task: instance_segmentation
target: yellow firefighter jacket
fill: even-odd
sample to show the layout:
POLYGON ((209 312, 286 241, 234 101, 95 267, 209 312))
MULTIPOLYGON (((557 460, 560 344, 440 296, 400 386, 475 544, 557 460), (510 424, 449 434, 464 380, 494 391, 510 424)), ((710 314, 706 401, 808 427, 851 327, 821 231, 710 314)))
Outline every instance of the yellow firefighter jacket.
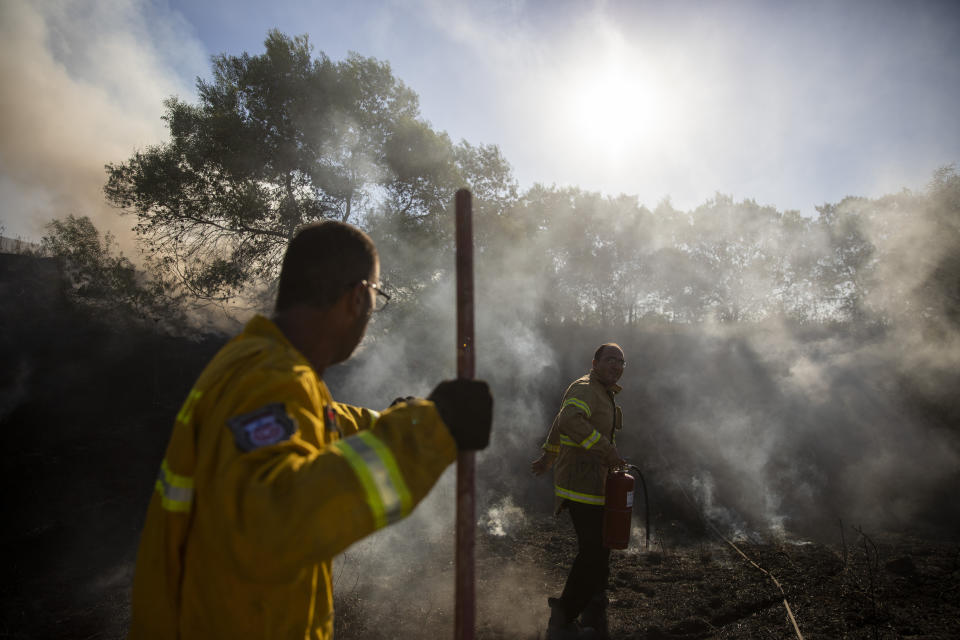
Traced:
POLYGON ((379 413, 336 403, 322 380, 272 321, 258 315, 212 359, 197 381, 176 419, 148 510, 139 548, 133 588, 130 639, 297 638, 324 639, 332 637, 333 613, 331 558, 368 534, 409 514, 456 456, 455 444, 431 402, 417 400, 379 413))
POLYGON ((547 453, 559 454, 554 466, 554 488, 556 512, 560 512, 565 500, 603 506, 605 502, 605 482, 608 469, 605 460, 614 444, 617 431, 622 428, 622 411, 613 398, 622 388, 615 384, 609 389, 599 382, 592 372, 576 380, 568 387, 564 395, 560 410, 554 419, 546 441, 542 447, 547 453))

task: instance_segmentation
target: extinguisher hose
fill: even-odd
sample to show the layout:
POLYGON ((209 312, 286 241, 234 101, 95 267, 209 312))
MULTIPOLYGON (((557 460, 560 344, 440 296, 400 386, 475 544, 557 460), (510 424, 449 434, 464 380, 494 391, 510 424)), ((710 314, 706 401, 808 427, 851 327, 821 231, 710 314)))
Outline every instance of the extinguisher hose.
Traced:
POLYGON ((635 465, 627 463, 626 468, 634 473, 639 480, 643 490, 645 514, 645 550, 649 552, 650 536, 650 514, 648 494, 645 480, 640 469, 635 465))

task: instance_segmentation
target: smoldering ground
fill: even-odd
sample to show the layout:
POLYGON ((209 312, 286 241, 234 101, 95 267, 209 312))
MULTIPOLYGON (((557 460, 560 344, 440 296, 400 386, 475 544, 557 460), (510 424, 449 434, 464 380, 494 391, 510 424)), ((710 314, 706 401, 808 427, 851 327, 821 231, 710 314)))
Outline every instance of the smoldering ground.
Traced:
MULTIPOLYGON (((871 530, 948 531, 958 516, 944 493, 956 484, 956 452, 948 438, 910 412, 889 388, 898 376, 893 361, 874 344, 851 353, 853 338, 796 334, 776 326, 767 330, 754 328, 747 334, 686 335, 680 331, 623 340, 630 362, 621 399, 627 420, 619 441, 622 453, 641 467, 650 486, 654 541, 681 534, 686 541, 708 533, 699 518, 704 517, 732 537, 757 539, 811 537, 827 542, 840 538, 842 526, 861 525, 871 530), (786 334, 796 342, 781 344, 786 334), (810 382, 812 368, 819 374, 810 382)), ((401 526, 376 534, 335 561, 342 585, 363 607, 363 616, 388 622, 399 611, 432 617, 431 624, 451 624, 453 539, 454 475, 449 472, 428 500, 401 526)), ((492 448, 480 456, 478 483, 480 537, 488 539, 502 531, 507 540, 516 532, 497 518, 506 500, 518 505, 511 518, 521 523, 525 513, 542 515, 553 506, 549 479, 532 480, 527 470, 548 425, 553 406, 529 394, 543 414, 497 411, 492 448)), ((517 629, 546 620, 545 596, 557 595, 563 584, 543 585, 536 567, 505 565, 486 568, 498 573, 510 567, 509 575, 484 576, 477 593, 480 621, 517 629)), ((562 391, 566 378, 580 374, 584 368, 573 367, 567 376, 538 374, 562 391)), ((571 534, 569 523, 563 518, 552 521, 557 532, 571 534)), ((498 400, 511 391, 492 378, 498 400)), ((641 520, 635 516, 634 542, 642 540, 641 520)), ((592 349, 579 349, 587 360, 592 349)))

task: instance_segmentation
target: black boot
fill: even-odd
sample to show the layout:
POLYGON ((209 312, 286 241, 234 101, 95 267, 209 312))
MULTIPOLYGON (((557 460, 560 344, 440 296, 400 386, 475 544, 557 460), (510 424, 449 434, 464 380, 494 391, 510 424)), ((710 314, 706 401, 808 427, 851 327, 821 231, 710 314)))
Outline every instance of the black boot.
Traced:
POLYGON ((595 631, 597 640, 608 640, 608 631, 607 612, 608 600, 604 592, 593 596, 581 614, 580 619, 582 626, 591 628, 595 631))
POLYGON ((547 631, 547 640, 599 640, 593 629, 580 626, 575 619, 570 621, 565 611, 559 598, 548 598, 548 603, 551 609, 551 614, 547 631))

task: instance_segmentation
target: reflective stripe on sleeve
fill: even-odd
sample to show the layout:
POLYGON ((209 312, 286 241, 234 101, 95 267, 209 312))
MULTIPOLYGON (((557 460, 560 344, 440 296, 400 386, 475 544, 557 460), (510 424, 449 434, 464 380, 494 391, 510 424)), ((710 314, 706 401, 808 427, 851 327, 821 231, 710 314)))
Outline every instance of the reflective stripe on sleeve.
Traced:
POLYGON ((542 447, 543 450, 552 453, 557 453, 561 450, 559 445, 553 445, 545 443, 542 447))
POLYGON ((169 469, 166 459, 164 458, 155 485, 155 489, 159 495, 162 507, 168 511, 177 512, 188 512, 192 505, 194 490, 194 483, 193 478, 176 474, 169 469))
POLYGON ((579 443, 575 441, 568 436, 561 434, 560 441, 562 445, 577 448, 591 449, 599 440, 601 438, 601 434, 595 429, 589 436, 579 443))
POLYGON ((587 504, 598 505, 605 505, 605 497, 601 495, 597 495, 575 492, 555 485, 555 495, 573 501, 587 504))
POLYGON ((332 446, 338 449, 345 457, 362 485, 374 519, 375 528, 379 529, 408 515, 412 508, 412 498, 393 455, 380 439, 368 431, 361 431, 354 436, 335 442, 332 446))
POLYGON ((595 429, 591 434, 580 443, 580 446, 588 450, 597 443, 602 435, 595 429))
POLYGON ((561 434, 560 439, 561 444, 565 446, 575 447, 579 448, 581 446, 569 437, 570 436, 562 435, 561 434))
POLYGON ((575 398, 569 398, 563 402, 561 409, 565 408, 568 406, 573 406, 581 410, 585 413, 588 418, 591 417, 592 413, 588 404, 582 400, 575 398))

